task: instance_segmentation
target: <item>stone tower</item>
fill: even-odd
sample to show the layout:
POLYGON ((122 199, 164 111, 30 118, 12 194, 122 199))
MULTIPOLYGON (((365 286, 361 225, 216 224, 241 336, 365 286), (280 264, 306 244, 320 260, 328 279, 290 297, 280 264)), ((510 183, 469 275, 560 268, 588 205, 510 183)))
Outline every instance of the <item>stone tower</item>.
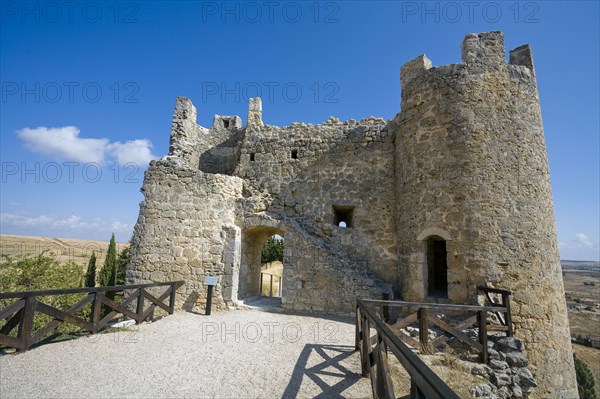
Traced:
POLYGON ((501 31, 467 35, 462 46, 462 63, 436 67, 423 55, 404 65, 401 71, 402 93, 402 111, 396 119, 397 217, 400 274, 403 278, 402 293, 406 300, 421 300, 444 293, 452 303, 473 303, 478 284, 511 290, 516 336, 525 340, 530 361, 536 368, 535 377, 540 383, 539 397, 577 397, 568 322, 557 242, 548 166, 538 93, 530 48, 527 44, 511 51, 509 64, 505 60, 504 40, 501 31), (445 270, 445 276, 439 277, 439 269, 445 270))
POLYGON ((318 125, 298 123, 279 128, 264 123, 260 98, 250 100, 246 127, 238 116, 215 116, 212 127, 206 128, 196 124, 196 110, 189 98, 177 97, 171 132, 169 155, 149 165, 142 190, 144 196, 135 230, 127 283, 185 280, 176 297, 178 309, 202 309, 206 297, 205 276, 219 276, 212 303, 225 310, 240 300, 260 294, 260 252, 267 238, 277 233, 285 239, 281 304, 287 309, 349 314, 353 311, 356 297, 380 299, 384 294, 405 300, 476 304, 478 284, 511 290, 515 336, 524 339, 532 370, 539 385, 532 397, 576 398, 577 393, 555 227, 550 182, 538 93, 529 45, 512 50, 507 64, 502 32, 466 35, 462 48, 463 63, 436 67, 423 55, 401 67, 402 111, 391 121, 373 117, 341 122, 333 117, 318 125))

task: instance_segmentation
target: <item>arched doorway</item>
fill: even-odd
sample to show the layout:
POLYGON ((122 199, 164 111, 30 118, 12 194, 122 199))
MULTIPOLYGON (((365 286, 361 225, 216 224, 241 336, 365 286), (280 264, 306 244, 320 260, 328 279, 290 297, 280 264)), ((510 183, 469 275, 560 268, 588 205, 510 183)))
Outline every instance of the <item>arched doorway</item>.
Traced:
POLYGON ((261 298, 263 285, 261 282, 262 270, 261 256, 265 244, 269 238, 274 236, 283 237, 284 233, 283 230, 274 227, 262 226, 258 226, 248 228, 242 231, 242 250, 239 277, 238 296, 238 300, 245 300, 251 298, 261 298))
POLYGON ((448 274, 447 253, 446 240, 438 236, 429 236, 426 241, 426 252, 428 284, 428 296, 433 297, 444 298, 448 298, 448 274))

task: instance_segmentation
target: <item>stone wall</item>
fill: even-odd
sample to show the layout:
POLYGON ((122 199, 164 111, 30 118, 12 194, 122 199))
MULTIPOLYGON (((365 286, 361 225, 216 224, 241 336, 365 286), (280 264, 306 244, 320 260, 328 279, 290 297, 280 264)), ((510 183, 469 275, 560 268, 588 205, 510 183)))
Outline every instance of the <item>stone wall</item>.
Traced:
POLYGON ((145 197, 134 235, 133 260, 127 275, 130 282, 185 280, 187 285, 178 295, 177 308, 203 308, 207 292, 202 283, 206 275, 222 276, 215 290, 215 306, 223 308, 234 305, 240 299, 259 295, 260 255, 264 242, 275 233, 285 238, 283 290, 283 306, 290 309, 350 314, 354 311, 356 297, 381 298, 383 293, 393 296, 392 285, 398 283, 395 229, 394 146, 384 120, 371 118, 360 121, 339 122, 334 117, 320 125, 295 124, 281 128, 262 124, 260 99, 253 99, 249 113, 253 125, 242 129, 239 117, 216 116, 212 127, 207 129, 196 124, 196 109, 188 98, 178 98, 176 102, 169 155, 149 166, 142 191, 145 197), (340 227, 334 223, 335 205, 350 211, 352 226, 340 227))
POLYGON ((236 268, 239 268, 239 244, 240 230, 235 223, 235 208, 242 191, 242 180, 236 177, 205 173, 201 171, 181 167, 171 160, 152 161, 146 173, 142 191, 145 198, 140 205, 140 214, 135 228, 131 261, 126 274, 126 284, 136 284, 184 280, 186 284, 177 291, 176 308, 187 310, 203 310, 207 291, 203 284, 205 276, 212 275, 222 276, 216 288, 214 305, 218 308, 225 308, 224 294, 237 281, 236 268))

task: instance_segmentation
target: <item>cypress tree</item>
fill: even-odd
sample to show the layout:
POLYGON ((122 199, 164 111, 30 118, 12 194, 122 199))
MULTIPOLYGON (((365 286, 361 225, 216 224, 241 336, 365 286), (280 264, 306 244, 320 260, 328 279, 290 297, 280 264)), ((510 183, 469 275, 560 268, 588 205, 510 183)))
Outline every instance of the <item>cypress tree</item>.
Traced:
POLYGON ((117 261, 116 281, 116 285, 121 285, 125 284, 125 277, 126 267, 129 262, 130 258, 130 247, 128 244, 119 254, 117 261))
MULTIPOLYGON (((114 233, 113 233, 110 241, 106 257, 102 268, 100 272, 100 286, 112 286, 116 285, 117 263, 116 246, 114 233)), ((115 294, 114 291, 109 291, 105 293, 108 298, 113 299, 115 294)))
POLYGON ((85 277, 85 287, 95 287, 96 283, 96 258, 94 250, 91 255, 85 277))
POLYGON ((261 264, 270 263, 276 261, 283 261, 283 254, 284 244, 282 239, 277 239, 273 236, 266 241, 261 254, 261 264))

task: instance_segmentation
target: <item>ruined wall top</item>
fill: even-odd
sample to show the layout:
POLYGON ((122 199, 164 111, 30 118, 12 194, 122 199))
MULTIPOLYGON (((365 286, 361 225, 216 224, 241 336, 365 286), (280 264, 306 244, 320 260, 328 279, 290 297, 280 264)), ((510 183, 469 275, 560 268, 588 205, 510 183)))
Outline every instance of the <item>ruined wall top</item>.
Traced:
POLYGON ((461 46, 462 64, 451 64, 439 67, 432 67, 432 63, 425 55, 421 55, 403 65, 401 69, 401 79, 403 92, 407 87, 409 83, 419 76, 427 71, 440 74, 458 74, 466 72, 480 72, 488 70, 511 69, 521 73, 516 74, 524 80, 535 84, 534 66, 530 47, 527 43, 510 51, 509 63, 506 59, 506 53, 503 33, 499 31, 466 34, 461 46))

